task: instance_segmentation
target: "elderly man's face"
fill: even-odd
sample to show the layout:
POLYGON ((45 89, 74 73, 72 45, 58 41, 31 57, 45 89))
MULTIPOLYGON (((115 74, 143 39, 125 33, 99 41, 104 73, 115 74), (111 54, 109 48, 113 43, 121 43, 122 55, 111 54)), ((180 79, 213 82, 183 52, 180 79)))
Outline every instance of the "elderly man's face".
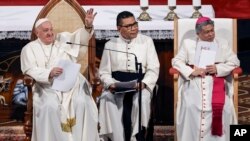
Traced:
POLYGON ((202 27, 202 31, 199 33, 198 34, 199 38, 204 41, 212 42, 213 41, 215 37, 214 26, 210 24, 202 27))
POLYGON ((41 24, 41 25, 37 27, 36 32, 37 37, 45 44, 48 45, 54 42, 55 36, 54 38, 54 33, 53 28, 51 22, 47 21, 41 24))
POLYGON ((138 23, 135 19, 134 17, 130 17, 128 18, 122 19, 122 25, 118 26, 118 30, 121 34, 123 38, 128 39, 132 39, 137 37, 138 31, 138 23))

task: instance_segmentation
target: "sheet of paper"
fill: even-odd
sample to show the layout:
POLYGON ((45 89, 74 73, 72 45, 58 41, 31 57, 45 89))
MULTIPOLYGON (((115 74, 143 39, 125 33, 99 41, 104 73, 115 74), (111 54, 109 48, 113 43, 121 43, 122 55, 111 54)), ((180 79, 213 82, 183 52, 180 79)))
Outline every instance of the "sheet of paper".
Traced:
POLYGON ((116 82, 115 85, 116 89, 130 89, 135 88, 137 81, 138 80, 131 80, 133 81, 120 82, 116 82))
POLYGON ((120 82, 116 82, 115 85, 115 94, 123 93, 135 91, 134 92, 136 91, 135 87, 137 82, 137 80, 131 80, 133 81, 120 82))
POLYGON ((202 68, 206 68, 207 65, 213 65, 215 62, 216 53, 215 51, 207 50, 203 50, 205 49, 201 50, 200 58, 199 63, 199 67, 202 68))
POLYGON ((80 64, 74 63, 72 61, 68 60, 60 60, 57 66, 63 68, 63 73, 54 79, 52 87, 52 89, 65 92, 70 90, 74 85, 76 81, 78 74, 80 70, 80 64))
POLYGON ((219 45, 215 42, 199 41, 198 41, 195 53, 195 59, 194 64, 195 66, 199 66, 200 58, 202 49, 203 50, 208 50, 217 52, 218 46, 219 45))
POLYGON ((130 92, 136 92, 136 89, 132 89, 128 90, 120 91, 115 91, 114 94, 122 94, 130 92))

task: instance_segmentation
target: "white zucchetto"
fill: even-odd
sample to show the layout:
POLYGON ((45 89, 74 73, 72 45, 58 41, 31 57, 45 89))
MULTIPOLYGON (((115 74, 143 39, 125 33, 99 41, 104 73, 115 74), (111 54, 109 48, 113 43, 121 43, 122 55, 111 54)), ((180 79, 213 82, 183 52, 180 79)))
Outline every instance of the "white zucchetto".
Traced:
POLYGON ((37 20, 35 24, 35 28, 36 28, 43 23, 47 21, 49 21, 49 19, 47 18, 42 18, 38 20, 37 20))

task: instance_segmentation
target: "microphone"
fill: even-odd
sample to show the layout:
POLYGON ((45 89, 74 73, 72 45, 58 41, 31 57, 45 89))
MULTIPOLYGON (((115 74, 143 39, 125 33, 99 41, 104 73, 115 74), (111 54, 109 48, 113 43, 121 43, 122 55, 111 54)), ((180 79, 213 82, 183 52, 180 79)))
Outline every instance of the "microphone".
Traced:
MULTIPOLYGON (((138 63, 139 65, 136 54, 129 52, 121 51, 112 49, 108 49, 104 48, 104 50, 109 50, 110 51, 124 53, 133 55, 135 58, 135 62, 136 72, 138 72, 138 63)), ((82 44, 70 42, 66 42, 66 44, 75 45, 85 46, 88 47, 93 48, 97 48, 95 47, 94 47, 82 44)))
MULTIPOLYGON (((142 137, 142 132, 141 134, 142 129, 141 122, 141 100, 142 90, 141 88, 142 84, 141 79, 142 81, 142 63, 138 63, 137 57, 136 54, 128 52, 121 51, 117 50, 104 48, 104 50, 107 50, 115 52, 130 54, 134 56, 135 58, 135 63, 136 71, 138 74, 139 90, 139 96, 138 100, 139 106, 139 121, 138 128, 140 141, 141 141, 142 137), (139 65, 139 70, 138 68, 139 65)), ((92 48, 97 48, 95 47, 94 47, 82 44, 70 42, 66 42, 66 44, 74 45, 78 45, 92 48)), ((131 42, 127 42, 128 44, 131 42)))

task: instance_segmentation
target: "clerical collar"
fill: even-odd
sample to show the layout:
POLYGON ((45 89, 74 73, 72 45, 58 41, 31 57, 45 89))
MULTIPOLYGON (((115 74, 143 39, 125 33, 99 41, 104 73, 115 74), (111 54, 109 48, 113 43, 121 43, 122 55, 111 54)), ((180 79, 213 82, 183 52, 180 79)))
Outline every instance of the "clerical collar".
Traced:
POLYGON ((119 36, 122 40, 128 44, 130 44, 132 40, 133 39, 126 39, 120 35, 119 36))

